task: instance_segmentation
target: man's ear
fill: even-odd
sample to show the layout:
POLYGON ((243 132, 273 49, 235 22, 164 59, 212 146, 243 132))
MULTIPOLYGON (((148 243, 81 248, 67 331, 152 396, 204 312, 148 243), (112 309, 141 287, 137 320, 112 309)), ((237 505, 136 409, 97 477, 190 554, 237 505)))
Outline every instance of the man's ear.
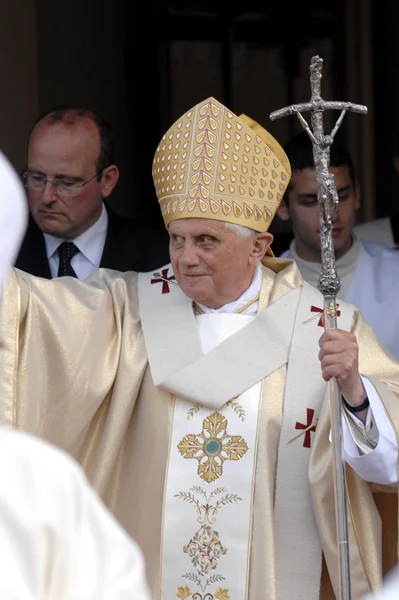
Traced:
POLYGON ((271 244, 273 240, 273 235, 269 232, 264 232, 262 233, 258 233, 254 242, 253 248, 251 256, 254 260, 255 263, 259 262, 263 258, 271 244))
POLYGON ((290 215, 288 206, 284 198, 281 201, 279 206, 277 210, 277 214, 279 218, 283 221, 287 221, 290 220, 290 215))
POLYGON ((119 177, 119 171, 117 165, 111 165, 105 169, 102 174, 101 183, 101 187, 102 197, 105 198, 109 197, 118 181, 119 177))

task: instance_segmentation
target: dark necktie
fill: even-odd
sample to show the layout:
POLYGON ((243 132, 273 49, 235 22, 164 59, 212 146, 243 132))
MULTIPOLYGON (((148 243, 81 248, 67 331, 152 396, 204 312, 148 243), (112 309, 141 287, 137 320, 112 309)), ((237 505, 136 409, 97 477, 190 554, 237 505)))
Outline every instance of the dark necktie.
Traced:
POLYGON ((64 242, 58 247, 59 260, 58 277, 69 276, 77 278, 77 276, 74 270, 71 265, 71 259, 80 251, 73 242, 64 242))

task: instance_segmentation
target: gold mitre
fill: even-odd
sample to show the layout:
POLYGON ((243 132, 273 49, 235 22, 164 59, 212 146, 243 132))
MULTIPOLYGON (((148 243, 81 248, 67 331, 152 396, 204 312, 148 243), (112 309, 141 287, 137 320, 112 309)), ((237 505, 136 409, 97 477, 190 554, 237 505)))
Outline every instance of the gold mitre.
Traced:
POLYGON ((192 218, 207 218, 244 225, 259 232, 267 231, 289 182, 291 171, 287 156, 278 142, 256 122, 245 115, 237 116, 214 98, 210 97, 194 107, 177 120, 162 138, 154 156, 152 174, 157 195, 166 227, 175 219, 192 218))

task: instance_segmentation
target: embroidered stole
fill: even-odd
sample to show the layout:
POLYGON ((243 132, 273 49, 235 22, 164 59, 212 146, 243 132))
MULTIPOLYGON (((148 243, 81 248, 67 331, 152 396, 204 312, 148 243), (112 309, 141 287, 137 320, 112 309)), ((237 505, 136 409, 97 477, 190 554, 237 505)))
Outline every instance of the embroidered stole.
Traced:
MULTIPOLYGON (((162 581, 162 598, 184 597, 195 600, 201 598, 246 598, 247 594, 255 461, 259 413, 261 383, 257 383, 222 407, 213 411, 196 403, 191 405, 184 399, 176 398, 174 407, 173 428, 170 444, 168 474, 165 489, 163 530, 162 581)), ((255 318, 234 314, 198 316, 198 324, 201 336, 211 338, 215 344, 215 326, 219 331, 218 322, 223 321, 223 335, 245 325, 255 318)))

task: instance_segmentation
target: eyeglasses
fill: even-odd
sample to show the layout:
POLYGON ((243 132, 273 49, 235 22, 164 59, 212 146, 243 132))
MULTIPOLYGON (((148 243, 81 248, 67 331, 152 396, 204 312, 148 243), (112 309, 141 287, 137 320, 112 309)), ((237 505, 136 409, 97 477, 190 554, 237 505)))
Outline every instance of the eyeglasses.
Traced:
POLYGON ((51 180, 44 175, 33 171, 26 167, 21 175, 25 185, 29 190, 36 191, 43 191, 48 182, 49 183, 55 186, 57 193, 61 195, 76 196, 81 192, 82 188, 99 175, 104 169, 101 170, 84 182, 79 182, 68 180, 69 179, 58 178, 51 180))

